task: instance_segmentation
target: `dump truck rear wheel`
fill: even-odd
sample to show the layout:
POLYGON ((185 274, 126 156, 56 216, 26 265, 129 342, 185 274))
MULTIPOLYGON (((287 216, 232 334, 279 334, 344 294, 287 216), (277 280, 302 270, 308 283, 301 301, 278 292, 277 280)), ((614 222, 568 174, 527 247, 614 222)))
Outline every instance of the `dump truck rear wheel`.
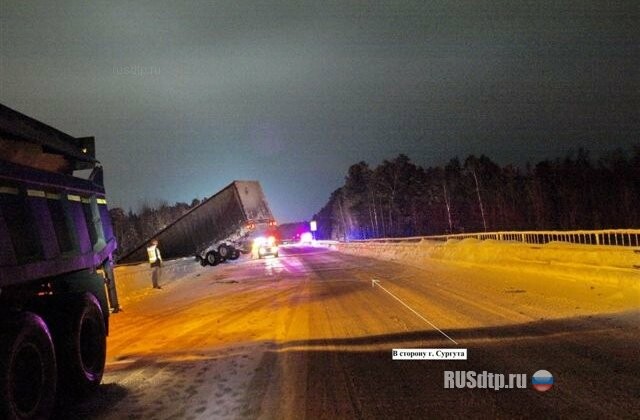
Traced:
POLYGON ((59 381, 62 388, 65 392, 65 397, 75 398, 86 395, 96 389, 99 385, 103 377, 106 355, 106 331, 104 317, 98 301, 92 293, 85 293, 62 299, 61 308, 65 315, 64 322, 58 323, 59 327, 54 334, 60 370, 59 381))
POLYGON ((25 312, 11 317, 3 322, 0 335, 0 418, 15 419, 31 419, 48 418, 53 408, 55 401, 57 372, 55 355, 52 339, 47 325, 39 316, 29 312, 25 312))

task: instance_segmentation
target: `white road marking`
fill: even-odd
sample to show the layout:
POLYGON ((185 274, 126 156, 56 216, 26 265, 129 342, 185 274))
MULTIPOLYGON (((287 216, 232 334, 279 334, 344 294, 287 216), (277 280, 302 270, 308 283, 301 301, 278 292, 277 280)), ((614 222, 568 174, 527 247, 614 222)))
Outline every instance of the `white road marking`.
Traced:
POLYGON ((409 306, 396 296, 381 285, 380 286, 380 281, 376 279, 372 279, 372 287, 378 286, 379 287, 395 299, 412 312, 421 319, 427 323, 456 345, 458 345, 458 343, 443 331, 430 321, 417 312, 409 306))

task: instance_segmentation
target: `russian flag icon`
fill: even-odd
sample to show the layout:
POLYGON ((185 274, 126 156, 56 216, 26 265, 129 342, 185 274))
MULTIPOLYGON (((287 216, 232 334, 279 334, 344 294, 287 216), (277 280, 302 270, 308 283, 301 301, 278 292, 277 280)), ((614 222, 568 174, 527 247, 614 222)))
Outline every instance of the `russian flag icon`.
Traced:
POLYGON ((533 374, 532 379, 532 385, 534 389, 540 392, 545 392, 552 388, 554 383, 554 379, 552 374, 546 370, 539 370, 533 374))

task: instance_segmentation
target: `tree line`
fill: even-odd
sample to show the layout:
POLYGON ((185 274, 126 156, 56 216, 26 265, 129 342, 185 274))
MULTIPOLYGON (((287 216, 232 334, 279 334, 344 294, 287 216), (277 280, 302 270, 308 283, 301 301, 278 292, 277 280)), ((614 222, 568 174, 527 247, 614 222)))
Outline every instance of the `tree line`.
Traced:
POLYGON ((546 160, 520 168, 513 165, 500 166, 486 156, 469 156, 463 161, 453 158, 444 166, 424 168, 412 162, 408 156, 402 154, 371 168, 366 162, 359 162, 349 168, 344 184, 332 193, 327 203, 314 217, 318 224, 317 237, 323 239, 362 239, 384 237, 418 236, 451 233, 516 230, 562 230, 628 228, 640 228, 640 144, 630 152, 619 150, 608 153, 597 159, 592 159, 588 151, 581 149, 556 160, 546 160))

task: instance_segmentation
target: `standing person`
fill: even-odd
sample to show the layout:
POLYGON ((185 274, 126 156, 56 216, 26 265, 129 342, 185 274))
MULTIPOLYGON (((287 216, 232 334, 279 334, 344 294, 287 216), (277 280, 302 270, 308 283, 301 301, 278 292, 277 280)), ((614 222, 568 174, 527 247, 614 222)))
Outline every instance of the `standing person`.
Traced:
POLYGON ((152 269, 152 282, 153 288, 158 289, 162 289, 159 283, 162 267, 162 259, 158 245, 158 239, 153 239, 150 244, 147 248, 148 257, 151 269, 152 269))

